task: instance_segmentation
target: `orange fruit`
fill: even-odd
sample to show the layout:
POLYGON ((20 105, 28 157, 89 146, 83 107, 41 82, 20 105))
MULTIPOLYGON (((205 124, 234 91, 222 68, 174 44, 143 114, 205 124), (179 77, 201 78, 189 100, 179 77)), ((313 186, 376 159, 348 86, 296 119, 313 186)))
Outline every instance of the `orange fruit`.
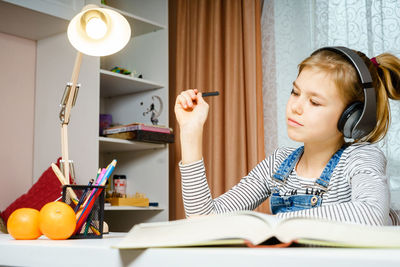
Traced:
POLYGON ((40 211, 39 218, 40 216, 40 222, 39 224, 41 232, 48 238, 57 240, 69 238, 75 230, 76 224, 76 219, 74 210, 68 205, 66 203, 57 201, 58 202, 51 202, 44 205, 40 211))
POLYGON ((29 240, 36 239, 42 235, 39 228, 39 211, 35 209, 29 208, 21 208, 14 211, 10 216, 7 221, 7 229, 10 235, 14 238, 18 240, 29 240))

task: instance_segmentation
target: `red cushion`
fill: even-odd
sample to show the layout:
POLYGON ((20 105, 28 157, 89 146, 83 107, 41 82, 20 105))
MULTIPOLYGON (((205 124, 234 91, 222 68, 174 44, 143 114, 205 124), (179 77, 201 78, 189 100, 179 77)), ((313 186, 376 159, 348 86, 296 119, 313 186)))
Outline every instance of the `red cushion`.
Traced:
MULTIPOLYGON (((62 186, 56 175, 54 173, 50 166, 41 176, 35 184, 31 187, 29 191, 21 196, 17 199, 4 210, 0 215, 6 224, 8 219, 8 218, 15 209, 22 208, 33 208, 39 210, 47 203, 54 201, 59 198, 62 194, 62 186)), ((59 166, 60 157, 57 161, 57 166, 59 166)))

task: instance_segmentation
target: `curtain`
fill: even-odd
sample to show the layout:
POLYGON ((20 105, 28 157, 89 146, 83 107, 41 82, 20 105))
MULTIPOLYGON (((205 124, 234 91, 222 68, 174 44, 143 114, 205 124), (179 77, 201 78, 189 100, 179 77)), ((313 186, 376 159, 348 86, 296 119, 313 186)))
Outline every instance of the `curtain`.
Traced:
MULTIPOLYGON (((269 127, 267 122, 276 123, 278 130, 274 141, 269 140, 265 143, 275 142, 280 146, 298 146, 287 138, 284 117, 284 107, 288 99, 292 81, 296 79, 297 73, 297 64, 317 48, 325 46, 346 46, 364 52, 367 56, 372 57, 384 52, 391 52, 400 58, 400 1, 394 0, 367 0, 363 1, 347 0, 301 0, 297 1, 289 0, 267 0, 262 11, 262 24, 263 40, 269 41, 264 36, 271 35, 271 27, 274 35, 274 45, 263 45, 263 52, 263 62, 268 61, 274 56, 276 61, 275 68, 276 75, 275 80, 267 75, 264 70, 264 80, 269 78, 269 83, 273 84, 276 95, 276 104, 278 111, 277 115, 267 110, 273 107, 265 95, 263 100, 268 118, 264 118, 265 126, 269 127), (284 73, 281 77, 278 73, 284 73)), ((391 111, 391 123, 388 134, 383 141, 379 144, 386 155, 388 161, 387 173, 390 180, 392 203, 392 208, 400 211, 400 141, 398 137, 400 130, 400 101, 390 101, 391 111)))
MULTIPOLYGON (((169 95, 170 107, 174 107, 176 97, 183 89, 196 88, 203 92, 219 90, 220 96, 206 98, 210 106, 208 119, 205 125, 203 143, 203 154, 208 182, 213 196, 216 197, 230 189, 260 161, 265 158, 264 147, 264 139, 262 87, 261 36, 260 23, 261 11, 260 0, 169 0, 169 50, 170 60, 169 73, 170 88, 169 95)), ((179 129, 172 109, 170 115, 170 126, 174 129, 176 142, 170 146, 170 219, 179 219, 185 217, 182 200, 180 176, 178 164, 181 159, 179 139, 179 129)))

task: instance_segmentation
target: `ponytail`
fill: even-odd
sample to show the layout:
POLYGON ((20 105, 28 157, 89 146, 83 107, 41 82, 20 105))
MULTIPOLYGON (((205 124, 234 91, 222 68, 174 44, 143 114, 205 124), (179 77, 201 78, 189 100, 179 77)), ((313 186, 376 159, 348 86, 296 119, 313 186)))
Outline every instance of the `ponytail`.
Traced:
POLYGON ((400 59, 393 55, 388 53, 384 53, 376 57, 376 60, 378 64, 377 68, 380 80, 384 87, 387 93, 388 97, 394 100, 400 100, 400 59))
POLYGON ((373 84, 375 88, 377 97, 377 124, 374 130, 363 140, 374 143, 384 138, 388 130, 390 123, 390 113, 389 98, 395 100, 400 100, 400 59, 389 53, 383 53, 370 60, 360 52, 359 55, 363 55, 363 59, 369 68, 373 79, 373 84))

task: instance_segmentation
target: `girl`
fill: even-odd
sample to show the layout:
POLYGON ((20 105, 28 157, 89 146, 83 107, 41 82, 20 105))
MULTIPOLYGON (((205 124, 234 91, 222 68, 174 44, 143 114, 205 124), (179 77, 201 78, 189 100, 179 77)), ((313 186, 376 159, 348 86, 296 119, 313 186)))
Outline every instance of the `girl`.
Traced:
POLYGON ((281 217, 305 216, 347 222, 375 225, 389 224, 389 191, 387 178, 385 173, 386 159, 381 150, 374 144, 385 136, 389 125, 389 107, 388 98, 400 99, 400 60, 387 52, 369 60, 364 54, 342 47, 327 47, 317 51, 300 63, 297 79, 293 82, 293 86, 286 110, 287 133, 290 138, 305 145, 299 148, 279 148, 271 155, 258 164, 254 169, 229 191, 215 199, 212 199, 205 175, 205 169, 202 158, 202 135, 209 108, 198 89, 184 91, 176 98, 175 113, 180 127, 182 155, 182 160, 179 164, 182 177, 183 198, 186 215, 220 213, 238 210, 253 210, 269 197, 271 213, 281 217))

